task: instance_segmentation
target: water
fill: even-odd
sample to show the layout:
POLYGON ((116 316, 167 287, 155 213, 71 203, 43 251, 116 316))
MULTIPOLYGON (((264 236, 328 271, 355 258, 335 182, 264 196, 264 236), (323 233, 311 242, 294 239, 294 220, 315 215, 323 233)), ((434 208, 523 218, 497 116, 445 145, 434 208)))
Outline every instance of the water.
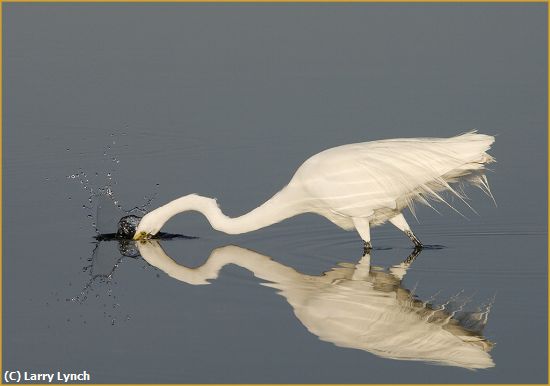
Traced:
POLYGON ((4 4, 4 129, 3 370, 91 372, 93 382, 366 383, 430 383, 547 382, 546 19, 544 4, 470 5, 190 5, 74 5, 4 4), (498 207, 479 190, 466 189, 478 216, 459 202, 450 202, 469 218, 464 219, 443 205, 435 205, 442 214, 417 206, 419 223, 405 213, 418 238, 429 246, 404 270, 402 264, 412 252, 409 240, 390 225, 374 228, 370 265, 366 265, 357 233, 342 231, 322 217, 306 214, 249 234, 230 237, 212 230, 204 218, 195 212, 175 217, 162 231, 199 237, 158 241, 164 254, 150 253, 143 259, 136 244, 95 240, 96 232, 115 233, 117 220, 129 211, 148 210, 181 195, 195 192, 216 198, 229 216, 245 213, 283 187, 303 160, 323 149, 351 142, 405 136, 450 136, 473 128, 498 136, 491 154, 498 160, 488 178, 498 207), (494 366, 474 371, 455 365, 438 365, 417 353, 416 361, 400 360, 407 343, 389 344, 429 325, 423 310, 440 307, 451 300, 445 309, 473 331, 487 318, 481 336, 494 346, 488 354, 494 366), (347 335, 331 328, 331 310, 346 305, 366 327, 381 309, 372 302, 390 298, 394 292, 402 295, 400 305, 377 314, 388 320, 375 335, 347 335), (179 265, 209 274, 186 281, 161 263, 169 257, 179 265), (405 309, 417 316, 409 332, 398 324, 405 309))

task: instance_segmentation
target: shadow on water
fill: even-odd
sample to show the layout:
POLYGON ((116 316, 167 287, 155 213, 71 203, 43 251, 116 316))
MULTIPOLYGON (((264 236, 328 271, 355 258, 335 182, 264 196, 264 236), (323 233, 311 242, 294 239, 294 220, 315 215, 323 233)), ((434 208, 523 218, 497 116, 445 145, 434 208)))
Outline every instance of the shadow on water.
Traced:
MULTIPOLYGON (((153 236, 152 235, 152 239, 161 240, 184 239, 195 239, 199 237, 193 236, 189 236, 181 234, 176 234, 160 232, 153 236)), ((99 234, 93 237, 98 241, 120 241, 122 245, 125 242, 130 242, 129 238, 121 237, 116 233, 106 233, 104 234, 99 234)))
POLYGON ((148 264, 161 270, 174 279, 193 285, 205 285, 216 279, 224 265, 233 264, 252 272, 257 278, 267 281, 263 285, 276 289, 292 307, 296 317, 309 331, 320 339, 340 347, 363 350, 383 358, 398 360, 409 360, 472 369, 481 369, 495 367, 489 352, 494 344, 482 335, 492 303, 471 311, 465 311, 465 306, 471 299, 461 300, 459 294, 437 306, 431 298, 424 301, 403 286, 402 281, 411 265, 420 254, 419 250, 414 251, 401 263, 386 269, 371 265, 371 256, 367 252, 357 264, 341 263, 319 276, 303 274, 290 267, 277 262, 268 256, 233 245, 214 249, 204 264, 196 268, 189 268, 179 264, 166 254, 157 239, 136 242, 129 240, 117 240, 120 255, 100 253, 102 246, 112 246, 112 242, 98 242, 92 258, 91 282, 99 277, 111 277, 123 258, 143 258, 148 264))

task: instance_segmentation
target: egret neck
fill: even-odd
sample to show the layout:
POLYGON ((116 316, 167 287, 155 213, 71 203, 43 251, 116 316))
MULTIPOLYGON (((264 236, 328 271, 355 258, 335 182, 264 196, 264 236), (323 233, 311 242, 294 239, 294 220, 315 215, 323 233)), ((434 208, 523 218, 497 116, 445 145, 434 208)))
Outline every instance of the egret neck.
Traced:
POLYGON ((286 187, 260 206, 249 212, 241 216, 233 218, 227 216, 223 214, 215 199, 201 196, 197 194, 191 194, 181 197, 170 202, 150 213, 146 216, 158 216, 157 220, 161 226, 165 223, 172 217, 180 213, 188 211, 196 211, 202 213, 207 219, 213 228, 228 234, 240 234, 256 230, 276 223, 293 216, 300 212, 303 212, 303 206, 298 211, 299 204, 295 199, 296 195, 292 194, 292 188, 286 187))

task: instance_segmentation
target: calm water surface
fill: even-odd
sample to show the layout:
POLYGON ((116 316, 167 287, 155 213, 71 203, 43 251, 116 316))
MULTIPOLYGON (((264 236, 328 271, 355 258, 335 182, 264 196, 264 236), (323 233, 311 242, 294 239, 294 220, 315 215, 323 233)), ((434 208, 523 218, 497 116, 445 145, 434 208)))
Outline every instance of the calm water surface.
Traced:
POLYGON ((546 73, 546 18, 543 5, 348 5, 344 6, 48 5, 4 4, 3 275, 3 368, 42 372, 88 370, 94 382, 432 383, 547 382, 546 73), (111 233, 124 210, 151 209, 181 195, 195 192, 217 198, 223 210, 232 217, 254 208, 283 186, 303 160, 323 149, 347 143, 403 136, 450 136, 473 128, 498 137, 491 153, 497 160, 488 176, 498 207, 479 190, 466 189, 479 216, 459 202, 452 202, 468 219, 439 204, 440 215, 426 207, 417 207, 418 222, 405 213, 416 234, 426 244, 437 245, 412 258, 409 240, 390 224, 374 229, 371 256, 362 256, 362 244, 356 232, 344 232, 319 216, 303 215, 249 234, 230 237, 212 230, 203 216, 193 213, 175 217, 163 230, 199 238, 166 240, 140 245, 95 240, 96 228, 111 233), (456 337, 466 330, 472 331, 478 344, 466 345, 456 337))

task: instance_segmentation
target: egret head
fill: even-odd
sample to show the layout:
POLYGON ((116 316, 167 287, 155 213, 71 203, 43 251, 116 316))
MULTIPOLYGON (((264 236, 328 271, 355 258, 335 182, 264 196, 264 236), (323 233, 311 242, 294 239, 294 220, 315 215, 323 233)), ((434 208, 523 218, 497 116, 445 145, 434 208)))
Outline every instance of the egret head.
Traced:
POLYGON ((158 218, 154 216, 154 212, 147 214, 142 218, 134 229, 135 230, 132 234, 134 240, 141 240, 150 238, 159 232, 163 224, 158 218))

